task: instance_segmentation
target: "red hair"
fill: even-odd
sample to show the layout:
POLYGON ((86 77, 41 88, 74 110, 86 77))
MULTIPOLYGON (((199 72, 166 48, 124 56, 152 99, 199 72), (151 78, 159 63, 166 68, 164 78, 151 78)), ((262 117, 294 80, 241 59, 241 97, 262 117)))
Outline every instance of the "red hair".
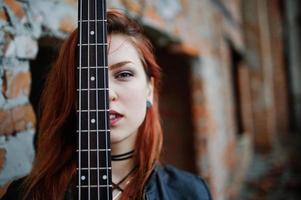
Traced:
MULTIPOLYGON (((25 180, 23 189, 24 192, 23 199, 63 199, 66 191, 72 179, 76 174, 76 138, 73 136, 76 131, 76 84, 77 42, 78 42, 76 29, 62 46, 58 59, 49 74, 42 94, 41 103, 42 112, 37 143, 37 149, 35 161, 31 172, 25 180)), ((152 107, 147 109, 145 120, 139 128, 135 146, 135 152, 134 159, 138 167, 132 177, 132 181, 127 185, 122 195, 121 199, 141 199, 143 195, 145 185, 153 169, 155 164, 159 159, 162 143, 162 134, 158 106, 158 92, 160 77, 160 69, 155 59, 150 42, 143 35, 140 27, 134 20, 119 12, 115 11, 108 11, 107 15, 108 23, 108 34, 122 34, 129 37, 139 52, 147 75, 154 80, 154 99, 152 107)))

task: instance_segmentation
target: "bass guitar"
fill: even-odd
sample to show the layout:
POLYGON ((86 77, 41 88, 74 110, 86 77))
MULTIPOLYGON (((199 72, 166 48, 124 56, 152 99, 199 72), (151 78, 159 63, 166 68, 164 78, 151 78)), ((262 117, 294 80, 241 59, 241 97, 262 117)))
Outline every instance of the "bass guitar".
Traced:
POLYGON ((106 0, 79 0, 78 5, 78 54, 77 77, 77 130, 76 134, 77 140, 77 200, 112 200, 111 157, 109 120, 109 102, 107 48, 107 37, 106 33, 107 29, 106 22, 106 0))

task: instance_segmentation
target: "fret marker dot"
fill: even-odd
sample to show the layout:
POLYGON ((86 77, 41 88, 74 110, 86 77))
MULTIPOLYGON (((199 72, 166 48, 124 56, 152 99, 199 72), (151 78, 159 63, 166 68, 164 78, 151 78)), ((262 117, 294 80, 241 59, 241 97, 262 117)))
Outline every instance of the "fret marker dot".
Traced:
POLYGON ((81 180, 85 180, 87 178, 85 176, 81 176, 81 180))
POLYGON ((95 119, 91 119, 91 123, 95 123, 95 119))
POLYGON ((94 81, 95 79, 95 77, 93 75, 90 79, 92 80, 90 81, 94 81))
POLYGON ((95 32, 94 31, 90 31, 90 34, 93 35, 94 35, 95 32))
POLYGON ((104 174, 102 177, 103 180, 106 180, 107 178, 106 174, 105 176, 104 174))

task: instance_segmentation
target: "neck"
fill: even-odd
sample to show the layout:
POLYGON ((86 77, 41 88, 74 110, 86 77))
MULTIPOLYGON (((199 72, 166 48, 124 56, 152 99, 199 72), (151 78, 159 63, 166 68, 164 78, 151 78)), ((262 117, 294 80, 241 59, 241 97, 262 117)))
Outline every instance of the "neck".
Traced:
MULTIPOLYGON (((130 158, 125 160, 117 161, 112 161, 112 179, 114 183, 117 183, 125 177, 135 166, 134 158, 132 157, 130 158)), ((111 155, 118 155, 126 153, 131 151, 135 149, 135 141, 137 133, 133 133, 130 137, 121 141, 111 143, 111 155)))
POLYGON ((125 175, 129 173, 134 167, 134 159, 132 158, 129 159, 121 161, 113 161, 112 164, 112 176, 113 182, 117 183, 118 182, 122 179, 123 179, 125 175))
MULTIPOLYGON (((135 164, 134 162, 134 158, 132 157, 124 160, 115 161, 112 161, 112 178, 113 182, 117 183, 118 182, 122 179, 133 169, 135 164)), ((116 146, 112 145, 112 155, 117 155, 129 152, 133 150, 133 146, 131 149, 127 148, 116 148, 116 146)))

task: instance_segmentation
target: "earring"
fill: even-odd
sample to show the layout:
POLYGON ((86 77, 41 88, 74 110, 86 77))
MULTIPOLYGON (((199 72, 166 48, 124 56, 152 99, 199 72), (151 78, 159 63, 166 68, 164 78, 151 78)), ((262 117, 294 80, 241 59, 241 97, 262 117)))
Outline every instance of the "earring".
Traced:
POLYGON ((148 108, 152 107, 152 103, 148 100, 146 102, 146 107, 148 108))

